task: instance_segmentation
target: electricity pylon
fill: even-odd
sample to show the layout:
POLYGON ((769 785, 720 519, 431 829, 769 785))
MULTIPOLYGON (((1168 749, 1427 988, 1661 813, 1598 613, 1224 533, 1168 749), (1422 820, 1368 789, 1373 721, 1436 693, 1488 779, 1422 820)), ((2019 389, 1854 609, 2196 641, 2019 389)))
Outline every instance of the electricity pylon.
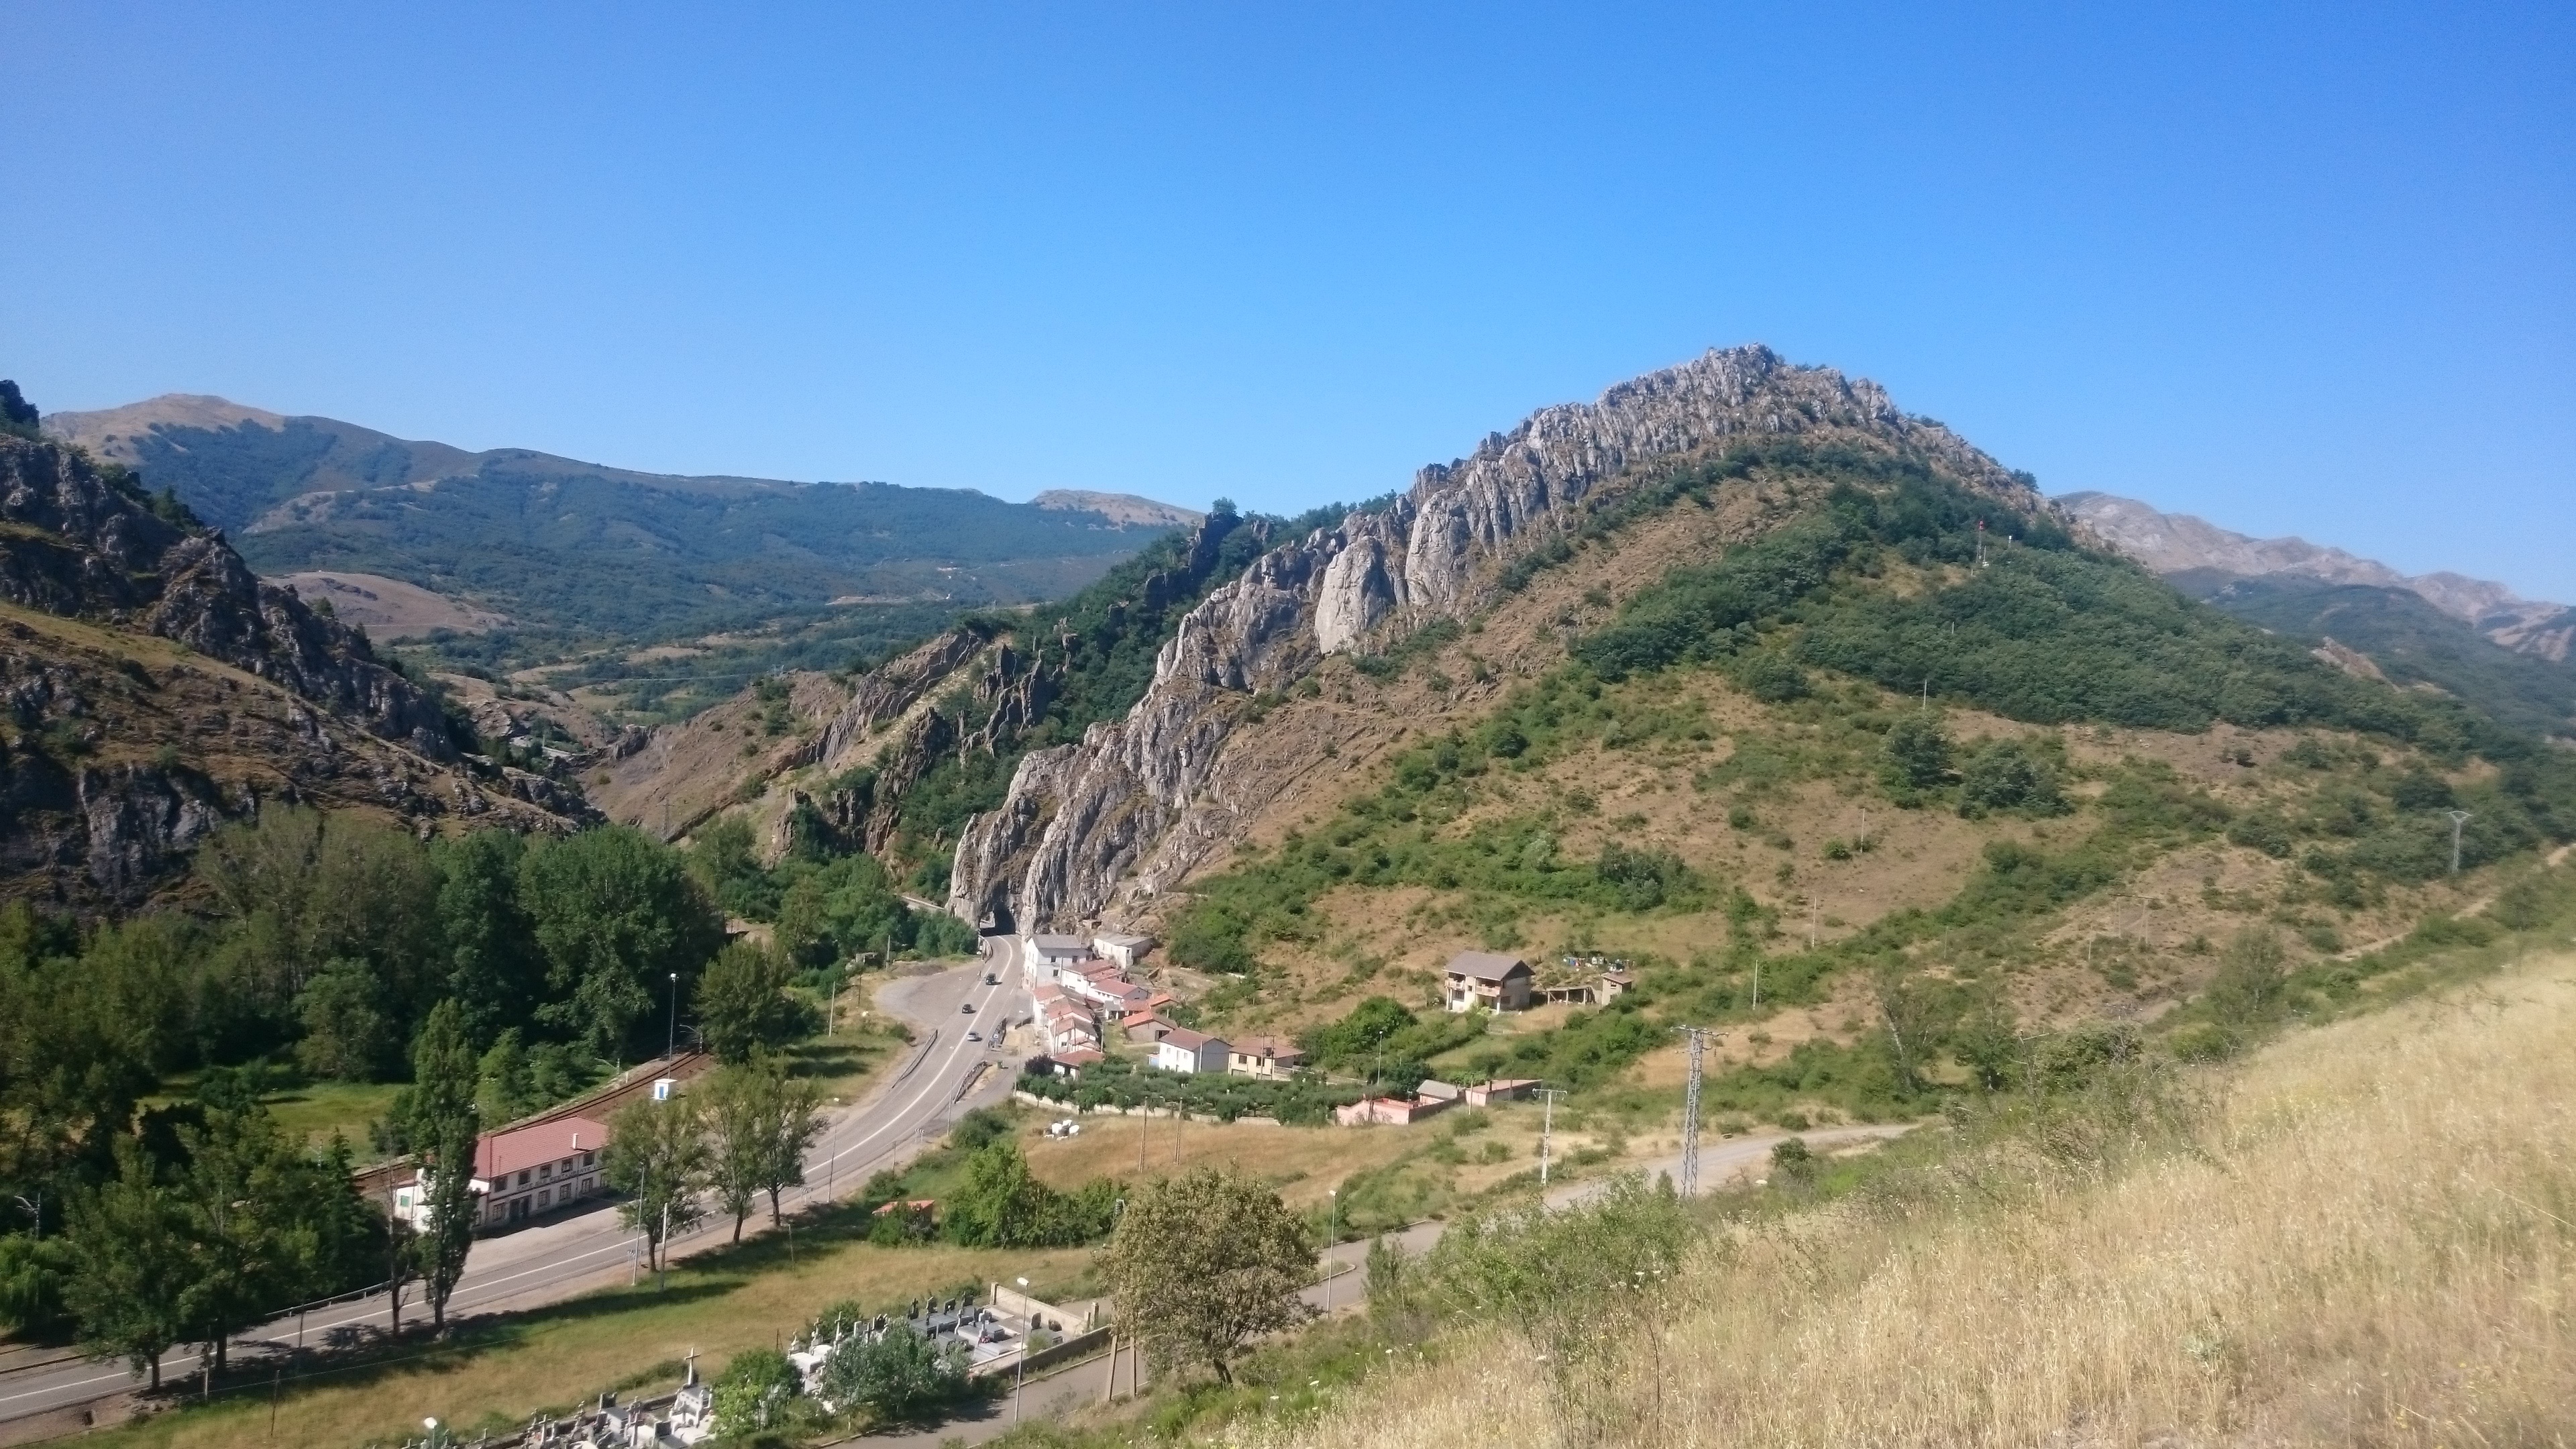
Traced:
POLYGON ((1675 1028, 1685 1036, 1688 1050, 1688 1069, 1682 1138, 1680 1193, 1686 1199, 1696 1195, 1698 1176, 1698 1135, 1703 1053, 1707 1042, 1717 1034, 1706 1028, 1683 1026, 1675 1028))

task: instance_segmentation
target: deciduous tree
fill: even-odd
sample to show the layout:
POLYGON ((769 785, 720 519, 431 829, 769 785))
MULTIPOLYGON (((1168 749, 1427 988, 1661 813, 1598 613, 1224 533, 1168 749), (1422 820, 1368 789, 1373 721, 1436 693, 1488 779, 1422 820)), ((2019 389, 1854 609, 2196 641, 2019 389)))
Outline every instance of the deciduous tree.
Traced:
POLYGON ((1207 1363, 1222 1381, 1231 1382, 1231 1362, 1253 1338, 1291 1326, 1304 1316, 1297 1294, 1312 1276, 1316 1251, 1305 1226, 1266 1186, 1230 1171, 1202 1168, 1146 1186, 1127 1204, 1103 1260, 1122 1320, 1162 1363, 1207 1363))
POLYGON ((691 1002, 708 1048, 727 1064, 742 1064, 758 1052, 783 1046, 797 1034, 805 1013, 787 991, 792 966, 784 956, 754 941, 738 941, 724 946, 699 982, 691 1002))
POLYGON ((603 827, 529 849, 521 868, 521 893, 548 964, 550 988, 556 998, 541 1014, 563 1030, 581 1035, 603 1056, 646 1056, 659 1049, 661 1033, 649 1032, 672 974, 688 985, 722 944, 721 926, 710 904, 675 852, 628 827, 603 827))
POLYGON ((621 1221, 645 1236, 649 1267, 662 1267, 669 1234, 688 1230, 703 1216, 696 1194, 706 1185, 710 1154, 700 1108, 685 1096, 662 1101, 639 1099, 618 1110, 610 1119, 611 1138, 602 1160, 603 1175, 629 1198, 619 1209, 621 1221))
POLYGON ((812 1083, 789 1076, 782 1062, 763 1054, 742 1066, 721 1068, 696 1091, 707 1128, 709 1155, 708 1179, 722 1207, 734 1220, 733 1239, 738 1242, 744 1221, 763 1193, 769 1197, 774 1223, 779 1215, 779 1195, 785 1188, 803 1183, 803 1155, 822 1130, 818 1096, 812 1083))
POLYGON ((159 1389, 162 1356, 187 1332, 186 1295, 193 1271, 184 1204, 158 1178, 154 1164, 134 1139, 121 1139, 116 1146, 117 1174, 111 1181, 74 1198, 68 1235, 72 1265, 67 1295, 83 1347, 97 1358, 124 1356, 137 1371, 148 1371, 150 1388, 159 1389))

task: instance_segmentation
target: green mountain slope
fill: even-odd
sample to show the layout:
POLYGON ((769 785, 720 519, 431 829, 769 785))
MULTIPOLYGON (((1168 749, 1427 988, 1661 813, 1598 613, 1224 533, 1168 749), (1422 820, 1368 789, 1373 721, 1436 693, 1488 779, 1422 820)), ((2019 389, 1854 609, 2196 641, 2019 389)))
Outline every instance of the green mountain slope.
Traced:
POLYGON ((1070 594, 1165 530, 1086 509, 1007 503, 972 491, 645 474, 515 449, 471 453, 439 443, 410 442, 328 418, 274 416, 209 399, 163 399, 114 412, 52 414, 47 430, 128 465, 231 534, 253 567, 270 576, 324 568, 394 577, 510 616, 525 643, 652 642, 704 634, 791 616, 924 603, 963 605, 1026 602, 1070 594))
POLYGON ((2180 594, 2135 563, 2081 546, 2046 515, 2011 513, 1906 456, 1772 443, 1671 478, 1622 527, 1507 572, 1493 608, 1370 659, 1333 659, 1269 715, 1263 730, 1395 743, 1333 792, 1302 792, 1252 827, 1231 862, 1167 895, 1162 920, 1172 959, 1218 982, 1197 1007, 1219 1030, 1316 1032, 1373 994, 1422 1015, 1385 1036, 1386 1061, 1458 1081, 1489 1074, 1544 1077, 1649 1124, 1672 1103, 1656 1062, 1683 1023, 1727 1028, 1707 1102, 1724 1111, 1906 1114, 2018 1072, 2034 1038, 2056 1051, 2127 1050, 2138 1020, 2166 1017, 2187 1050, 2223 1050, 2233 1028, 2211 983, 2252 991, 2261 1012, 2368 989, 2373 965, 2345 953, 2441 916, 2576 834, 2576 760, 2465 701, 2349 677, 2287 640, 2180 594), (1636 986, 1604 1007, 1532 1013, 1466 1035, 1438 1029, 1439 963, 1465 945, 1522 952, 1561 982, 1590 979, 1565 957, 1598 952, 1635 963, 1636 986), (2467 810, 2458 881, 2450 877, 2451 809, 2467 810), (1753 499, 1787 504, 1748 532, 1753 499))
POLYGON ((2175 585, 2230 614, 2313 647, 2330 638, 2367 656, 2392 682, 2433 686, 2458 697, 2505 724, 2534 733, 2576 737, 2576 668, 2502 647, 2469 624, 2439 610, 2414 593, 2400 588, 2334 584, 2290 576, 2256 578, 2194 574, 2174 577, 2175 585))

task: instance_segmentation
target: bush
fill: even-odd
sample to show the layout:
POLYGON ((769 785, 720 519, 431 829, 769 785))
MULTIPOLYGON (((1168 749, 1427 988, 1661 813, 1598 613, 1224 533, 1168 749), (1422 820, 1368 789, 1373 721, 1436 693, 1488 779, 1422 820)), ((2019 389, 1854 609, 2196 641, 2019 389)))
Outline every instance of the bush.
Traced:
POLYGON ((1989 812, 2011 812, 2032 815, 2058 815, 2068 811, 2054 764, 2026 742, 2019 740, 1992 740, 1972 752, 1961 772, 1959 812, 1972 819, 1989 812))
POLYGON ((2283 1005, 2285 981, 2282 946, 2270 931, 2250 926, 2239 931, 2231 941, 2203 998, 2215 1018, 2223 1023, 2234 1024, 2264 1021, 2283 1005))
POLYGON ((735 1355, 712 1385, 716 1434, 728 1438, 747 1436, 783 1423, 789 1414, 788 1403, 801 1393, 802 1381, 793 1364, 778 1350, 754 1348, 735 1355))
POLYGON ((1883 745, 1882 777, 1891 789, 1902 796, 1935 789, 1947 781, 1951 769, 1953 744, 1938 717, 1926 712, 1910 712, 1890 727, 1883 745))
POLYGON ((835 1348, 825 1361, 820 1378, 820 1393, 838 1410, 865 1409, 881 1421, 911 1421, 962 1398, 967 1390, 967 1348, 952 1337, 936 1342, 899 1321, 878 1337, 854 1336, 835 1348))

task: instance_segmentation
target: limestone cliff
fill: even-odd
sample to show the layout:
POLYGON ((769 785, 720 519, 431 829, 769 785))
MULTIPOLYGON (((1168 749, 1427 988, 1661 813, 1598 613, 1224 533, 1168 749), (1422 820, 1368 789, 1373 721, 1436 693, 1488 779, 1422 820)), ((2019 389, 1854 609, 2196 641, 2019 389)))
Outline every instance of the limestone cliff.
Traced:
POLYGON ((1906 450, 1968 485, 2026 509, 2046 506, 2029 484, 1936 423, 1902 415, 1878 386, 1822 368, 1793 366, 1761 346, 1723 350, 1610 389, 1597 402, 1545 408, 1508 434, 1491 435, 1468 459, 1424 469, 1400 501, 1274 548, 1186 616, 1158 657, 1153 686, 1124 718, 1092 726, 1079 744, 1033 753, 1021 761, 1004 804, 970 824, 955 851, 950 908, 963 916, 1022 929, 1136 909, 1201 866, 1280 785, 1276 773, 1226 770, 1228 743, 1259 697, 1294 685, 1333 651, 1362 650, 1442 618, 1465 618, 1489 600, 1498 568, 1574 528, 1585 510, 1744 440, 1796 436, 1906 450))

